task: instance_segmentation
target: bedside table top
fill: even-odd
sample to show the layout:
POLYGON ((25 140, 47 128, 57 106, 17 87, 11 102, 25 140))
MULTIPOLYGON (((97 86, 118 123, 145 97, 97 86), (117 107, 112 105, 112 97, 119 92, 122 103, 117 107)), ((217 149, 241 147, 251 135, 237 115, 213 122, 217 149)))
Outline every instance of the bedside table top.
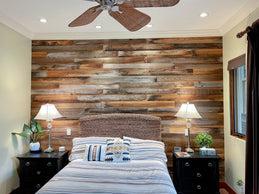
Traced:
POLYGON ((220 160, 222 158, 217 155, 200 155, 200 153, 196 151, 193 153, 187 153, 191 156, 190 157, 186 157, 178 156, 173 150, 173 153, 176 158, 180 158, 183 159, 181 158, 187 159, 191 158, 192 159, 204 158, 205 159, 207 158, 212 159, 216 159, 220 160))
POLYGON ((39 152, 41 153, 34 153, 28 152, 17 156, 18 159, 27 158, 60 158, 62 157, 70 151, 61 151, 63 152, 56 151, 49 153, 47 153, 43 151, 39 152))

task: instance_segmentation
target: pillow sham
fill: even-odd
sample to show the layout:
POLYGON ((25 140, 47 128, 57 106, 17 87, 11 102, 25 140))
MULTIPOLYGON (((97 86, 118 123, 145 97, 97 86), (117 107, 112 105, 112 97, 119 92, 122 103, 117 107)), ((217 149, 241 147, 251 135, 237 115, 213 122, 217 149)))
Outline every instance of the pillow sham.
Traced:
POLYGON ((83 159, 85 154, 85 152, 86 144, 93 145, 106 145, 106 140, 114 137, 76 137, 78 138, 73 138, 72 142, 73 144, 70 156, 69 157, 69 161, 71 161, 77 159, 83 159))
POLYGON ((108 162, 125 162, 130 161, 130 153, 129 155, 130 147, 130 141, 129 139, 125 139, 123 140, 119 138, 114 138, 116 139, 107 139, 107 149, 105 157, 105 161, 108 162))
POLYGON ((141 160, 152 159, 161 160, 166 163, 167 162, 167 158, 165 152, 165 147, 163 142, 152 140, 147 140, 135 138, 127 137, 125 136, 122 138, 131 140, 130 152, 131 156, 131 160, 141 160))
POLYGON ((105 159, 105 154, 107 149, 107 145, 92 145, 86 144, 85 147, 85 151, 84 158, 82 158, 86 161, 99 161, 103 162, 105 159))

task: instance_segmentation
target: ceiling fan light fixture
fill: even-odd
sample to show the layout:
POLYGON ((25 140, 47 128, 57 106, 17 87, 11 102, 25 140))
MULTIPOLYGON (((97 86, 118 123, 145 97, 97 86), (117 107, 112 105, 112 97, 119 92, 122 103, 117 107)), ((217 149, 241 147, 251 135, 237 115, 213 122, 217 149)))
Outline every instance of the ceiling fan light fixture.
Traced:
POLYGON ((47 23, 47 19, 43 18, 41 18, 40 21, 42 23, 47 23))
POLYGON ((208 16, 208 13, 204 12, 199 15, 201 16, 199 17, 204 18, 208 16))
POLYGON ((99 25, 98 26, 97 24, 96 29, 101 29, 103 27, 99 25))
POLYGON ((147 28, 151 28, 152 26, 152 24, 147 24, 146 26, 147 28))

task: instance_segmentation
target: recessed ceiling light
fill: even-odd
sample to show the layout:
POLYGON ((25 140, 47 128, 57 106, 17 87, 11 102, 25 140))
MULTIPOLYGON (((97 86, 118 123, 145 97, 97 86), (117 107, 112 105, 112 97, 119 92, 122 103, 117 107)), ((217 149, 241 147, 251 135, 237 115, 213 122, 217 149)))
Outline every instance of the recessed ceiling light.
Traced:
POLYGON ((209 14, 204 12, 200 14, 200 17, 203 18, 207 17, 208 15, 209 14))
POLYGON ((43 18, 41 18, 40 21, 42 23, 47 23, 47 19, 43 18))
POLYGON ((96 29, 101 29, 103 27, 99 25, 98 26, 97 24, 96 29))
POLYGON ((148 24, 147 26, 146 24, 146 27, 151 28, 152 26, 152 24, 148 24))

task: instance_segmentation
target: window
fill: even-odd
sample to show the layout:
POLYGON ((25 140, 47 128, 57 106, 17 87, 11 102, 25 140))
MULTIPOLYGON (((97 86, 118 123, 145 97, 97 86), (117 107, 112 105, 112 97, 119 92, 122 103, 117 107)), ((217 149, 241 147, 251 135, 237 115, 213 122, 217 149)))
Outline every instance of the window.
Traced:
POLYGON ((245 55, 242 55, 228 62, 228 68, 230 75, 230 108, 231 130, 231 135, 237 136, 244 139, 246 134, 246 113, 247 91, 246 70, 245 59, 245 55))

